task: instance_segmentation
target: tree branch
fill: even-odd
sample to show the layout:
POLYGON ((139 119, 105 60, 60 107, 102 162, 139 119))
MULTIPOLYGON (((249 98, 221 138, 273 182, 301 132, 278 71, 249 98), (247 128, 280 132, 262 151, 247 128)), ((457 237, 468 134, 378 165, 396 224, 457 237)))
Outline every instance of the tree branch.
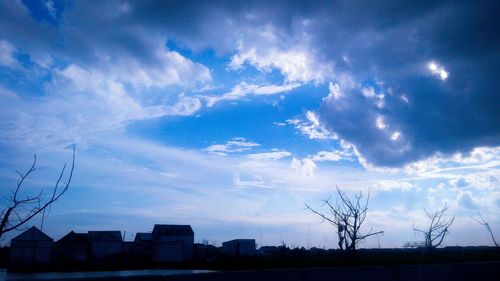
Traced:
POLYGON ((59 186, 66 170, 66 165, 65 163, 52 190, 50 198, 44 202, 42 198, 43 190, 37 196, 28 196, 24 199, 18 199, 18 196, 23 184, 25 181, 35 169, 36 161, 36 155, 34 155, 34 159, 32 164, 28 171, 23 174, 17 172, 21 178, 18 181, 11 200, 11 206, 3 210, 1 214, 0 231, 0 237, 7 232, 17 229, 48 208, 60 198, 69 188, 73 175, 75 164, 75 146, 73 146, 71 167, 66 184, 59 190, 59 186), (27 207, 32 204, 37 204, 37 207, 27 207), (26 212, 25 214, 21 215, 22 212, 26 212), (16 217, 11 218, 12 214, 16 217))

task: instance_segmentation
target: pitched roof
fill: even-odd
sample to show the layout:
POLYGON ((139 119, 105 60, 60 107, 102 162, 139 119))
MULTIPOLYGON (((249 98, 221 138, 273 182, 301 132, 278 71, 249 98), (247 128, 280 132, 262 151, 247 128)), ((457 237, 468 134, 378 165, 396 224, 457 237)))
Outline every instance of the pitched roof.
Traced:
POLYGON ((152 233, 142 233, 138 232, 135 237, 134 242, 136 243, 146 241, 152 241, 153 237, 152 233))
POLYGON ((255 239, 236 239, 228 241, 222 243, 222 244, 231 243, 251 243, 255 244, 255 239))
POLYGON ((70 231, 69 233, 57 241, 57 243, 62 243, 75 242, 86 243, 88 238, 88 234, 86 233, 75 233, 74 231, 70 231))
POLYGON ((159 224, 155 224, 153 230, 153 236, 163 235, 172 236, 173 236, 195 235, 190 225, 175 225, 159 224))
POLYGON ((88 241, 106 241, 110 242, 111 241, 122 241, 121 231, 89 231, 88 234, 88 241))
POLYGON ((28 240, 33 241, 39 241, 48 240, 53 241, 53 239, 34 226, 12 239, 12 241, 24 241, 28 240))

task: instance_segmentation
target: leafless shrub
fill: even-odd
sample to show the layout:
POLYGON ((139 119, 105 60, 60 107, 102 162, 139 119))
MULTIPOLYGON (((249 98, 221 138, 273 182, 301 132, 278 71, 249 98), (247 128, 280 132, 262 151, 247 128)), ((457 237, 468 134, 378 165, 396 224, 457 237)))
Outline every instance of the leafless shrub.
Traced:
POLYGON ((491 237, 495 246, 498 247, 500 247, 496 240, 492 231, 489 225, 484 219, 479 211, 478 212, 478 218, 472 217, 475 221, 484 226, 485 226, 491 237))
POLYGON ((449 207, 445 206, 442 209, 434 212, 429 212, 424 209, 427 216, 430 221, 428 229, 421 229, 413 226, 414 231, 421 232, 424 236, 424 244, 426 248, 430 250, 436 248, 440 246, 444 240, 445 236, 449 233, 449 228, 454 221, 455 217, 449 217, 446 213, 449 207))

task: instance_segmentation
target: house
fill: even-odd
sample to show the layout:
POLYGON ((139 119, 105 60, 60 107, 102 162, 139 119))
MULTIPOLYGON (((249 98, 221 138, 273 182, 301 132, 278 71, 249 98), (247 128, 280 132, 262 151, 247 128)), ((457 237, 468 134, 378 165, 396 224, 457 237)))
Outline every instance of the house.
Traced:
POLYGON ((223 242, 222 245, 222 253, 227 255, 234 256, 251 256, 256 254, 256 244, 255 239, 236 239, 231 241, 223 242))
POLYGON ((137 233, 134 240, 132 248, 132 252, 136 257, 148 260, 151 260, 152 256, 153 246, 153 237, 152 233, 137 233))
POLYGON ((153 261, 158 262, 175 262, 191 260, 193 257, 194 233, 190 225, 177 225, 155 224, 152 233, 153 239, 153 261))
POLYGON ((88 241, 89 253, 91 257, 95 260, 100 260, 121 254, 122 250, 122 237, 120 231, 88 231, 88 241))
POLYGON ((64 262, 87 262, 87 247, 88 233, 75 233, 73 230, 55 243, 56 244, 57 260, 64 262))
POLYGON ((49 264, 52 262, 52 253, 53 239, 34 226, 27 230, 11 240, 10 255, 9 260, 11 268, 28 268, 37 267, 49 264))

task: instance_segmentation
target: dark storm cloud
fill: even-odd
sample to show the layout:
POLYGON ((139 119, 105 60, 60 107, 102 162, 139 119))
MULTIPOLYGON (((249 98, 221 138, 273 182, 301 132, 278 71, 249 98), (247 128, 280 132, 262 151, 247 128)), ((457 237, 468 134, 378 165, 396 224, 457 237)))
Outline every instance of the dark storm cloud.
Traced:
MULTIPOLYGON (((340 101, 330 98, 325 101, 321 110, 321 116, 326 125, 341 137, 353 143, 368 161, 378 166, 399 166, 436 154, 466 153, 477 146, 497 146, 500 142, 500 106, 498 74, 500 70, 499 25, 494 17, 499 5, 487 2, 453 3, 427 8, 416 17, 395 21, 393 25, 363 24, 363 28, 354 31, 343 39, 329 32, 328 39, 339 43, 340 49, 333 43, 324 49, 330 58, 344 52, 349 58, 351 64, 341 69, 350 73, 356 82, 374 78, 384 83, 379 91, 385 94, 383 107, 377 107, 378 100, 363 96, 359 85, 346 90, 345 100, 340 101), (444 81, 438 75, 431 75, 427 66, 432 61, 442 66, 449 75, 444 81), (375 127, 376 117, 382 117, 387 125, 386 131, 375 127), (389 137, 396 131, 402 136, 396 141, 389 137)), ((383 17, 383 10, 378 10, 379 16, 383 17)), ((338 29, 342 31, 342 23, 338 23, 338 29)))
POLYGON ((0 39, 7 40, 25 52, 33 55, 42 54, 49 54, 64 64, 69 62, 88 67, 98 67, 108 63, 119 63, 120 59, 132 59, 145 66, 156 66, 162 61, 158 59, 158 50, 165 49, 166 39, 165 34, 158 33, 155 29, 151 29, 145 24, 136 24, 129 14, 130 6, 124 1, 67 1, 63 13, 59 17, 57 26, 45 20, 38 18, 30 11, 34 8, 28 7, 31 1, 0 1, 0 39))

